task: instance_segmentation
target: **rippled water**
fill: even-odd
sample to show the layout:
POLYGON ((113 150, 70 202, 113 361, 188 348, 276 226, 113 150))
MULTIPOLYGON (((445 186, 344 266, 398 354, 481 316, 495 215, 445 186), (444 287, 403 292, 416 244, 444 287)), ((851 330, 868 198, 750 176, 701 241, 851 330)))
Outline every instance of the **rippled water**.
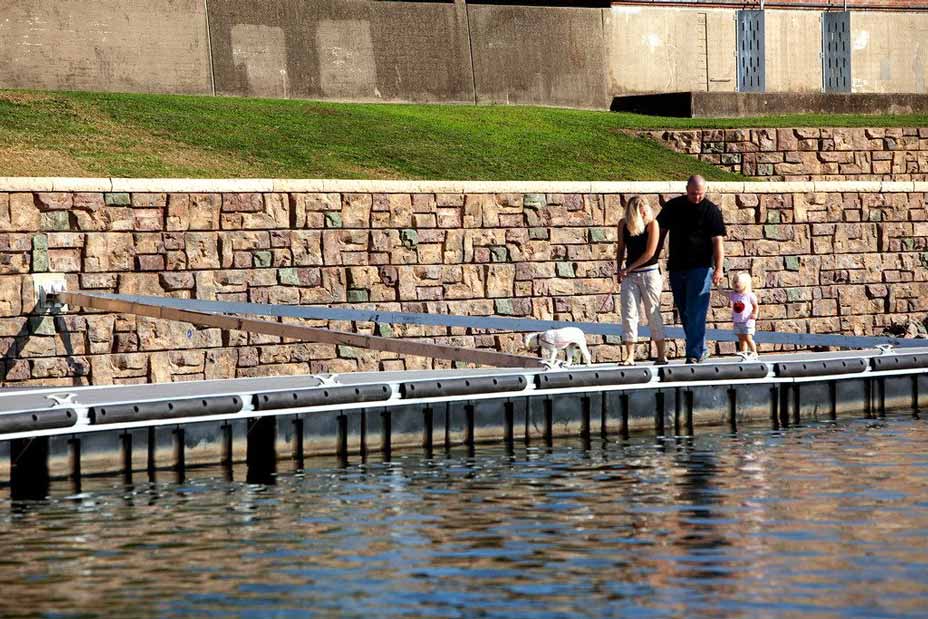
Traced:
POLYGON ((639 617, 912 617, 928 615, 928 432, 925 421, 899 417, 876 421, 847 421, 775 432, 751 428, 737 435, 705 433, 693 440, 643 438, 584 447, 580 443, 560 442, 551 447, 479 447, 472 458, 464 451, 396 454, 393 462, 354 463, 344 469, 329 461, 309 465, 304 472, 282 472, 273 486, 260 486, 225 480, 222 469, 193 470, 184 484, 166 479, 126 486, 119 477, 85 480, 82 494, 67 497, 67 484, 52 487, 52 501, 13 504, 4 490, 0 498, 0 616, 302 617, 307 616, 559 617, 632 615, 639 617))

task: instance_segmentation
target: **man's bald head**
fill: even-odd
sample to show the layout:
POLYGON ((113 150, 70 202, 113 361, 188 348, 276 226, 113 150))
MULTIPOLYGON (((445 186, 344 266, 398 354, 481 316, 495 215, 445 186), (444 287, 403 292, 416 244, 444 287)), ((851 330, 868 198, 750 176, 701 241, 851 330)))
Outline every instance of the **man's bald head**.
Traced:
POLYGON ((705 197, 707 183, 703 177, 698 175, 694 175, 688 178, 686 189, 688 201, 694 204, 699 204, 705 197))

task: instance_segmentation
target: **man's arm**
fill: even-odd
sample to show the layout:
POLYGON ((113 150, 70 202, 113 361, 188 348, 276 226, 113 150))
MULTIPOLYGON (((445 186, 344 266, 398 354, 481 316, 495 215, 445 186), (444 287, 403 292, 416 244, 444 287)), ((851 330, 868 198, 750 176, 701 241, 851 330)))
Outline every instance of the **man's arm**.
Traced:
POLYGON ((717 286, 721 283, 723 276, 723 267, 725 255, 724 252, 724 237, 720 236, 712 237, 713 253, 713 261, 714 271, 712 279, 713 285, 717 286))

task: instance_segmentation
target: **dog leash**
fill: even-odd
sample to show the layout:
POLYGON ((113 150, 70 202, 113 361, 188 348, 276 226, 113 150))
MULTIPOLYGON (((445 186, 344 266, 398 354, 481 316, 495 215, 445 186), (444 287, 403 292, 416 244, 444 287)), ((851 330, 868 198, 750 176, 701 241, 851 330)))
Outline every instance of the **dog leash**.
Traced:
POLYGON ((597 313, 598 314, 602 314, 609 301, 615 294, 616 290, 616 274, 612 279, 612 284, 608 293, 597 313))
POLYGON ((610 299, 614 296, 615 292, 614 291, 614 287, 607 295, 597 313, 598 314, 603 313, 610 299))

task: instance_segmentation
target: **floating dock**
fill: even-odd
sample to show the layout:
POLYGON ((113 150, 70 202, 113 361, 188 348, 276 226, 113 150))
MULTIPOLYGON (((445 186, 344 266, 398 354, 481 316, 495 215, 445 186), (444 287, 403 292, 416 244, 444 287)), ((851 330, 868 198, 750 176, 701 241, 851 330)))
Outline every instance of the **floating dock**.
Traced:
POLYGON ((774 429, 845 416, 877 417, 892 411, 919 412, 928 389, 928 341, 925 347, 867 349, 838 352, 771 354, 754 361, 728 357, 697 365, 580 366, 569 368, 503 368, 405 372, 381 372, 240 379, 150 385, 14 390, 0 393, 0 483, 9 486, 14 498, 45 497, 52 478, 71 478, 79 490, 81 476, 92 474, 155 475, 157 471, 172 471, 181 479, 186 469, 197 465, 247 463, 248 481, 272 480, 280 459, 292 459, 298 469, 307 456, 336 456, 344 463, 376 453, 387 459, 398 448, 440 449, 486 442, 550 442, 559 437, 575 436, 587 440, 624 438, 635 432, 652 432, 656 435, 692 435, 700 425, 726 425, 733 431, 748 421, 768 421, 774 429))

